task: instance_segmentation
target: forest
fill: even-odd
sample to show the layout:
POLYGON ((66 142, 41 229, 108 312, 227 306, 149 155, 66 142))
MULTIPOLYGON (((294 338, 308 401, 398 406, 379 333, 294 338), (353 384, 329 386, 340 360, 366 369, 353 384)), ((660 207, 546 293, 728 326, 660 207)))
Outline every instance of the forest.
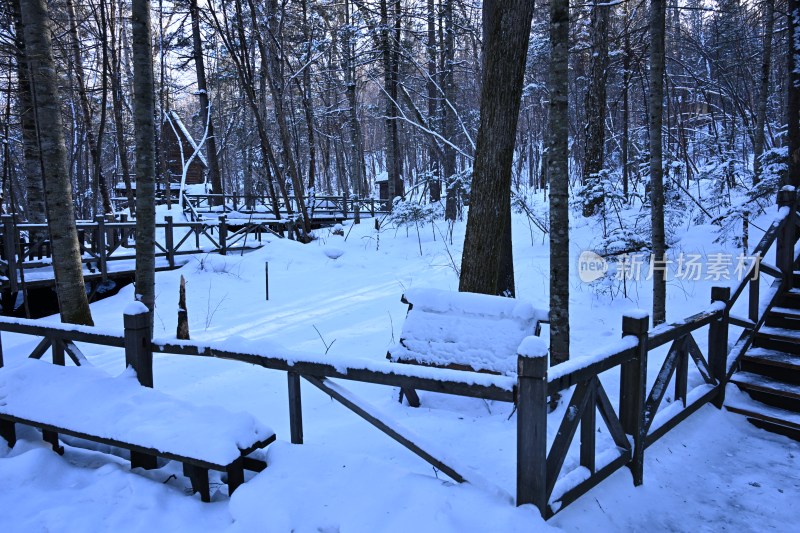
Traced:
MULTIPOLYGON (((455 221, 470 211, 460 282, 460 290, 514 295, 513 268, 508 268, 510 212, 520 213, 550 237, 552 334, 557 338, 568 288, 557 272, 568 270, 569 215, 602 221, 602 256, 610 259, 641 250, 662 258, 688 208, 697 213, 694 223, 717 225, 720 239, 732 239, 747 250, 749 222, 771 204, 780 183, 793 183, 800 101, 794 68, 794 2, 631 0, 607 2, 472 2, 468 0, 204 1, 12 0, 3 3, 2 16, 2 210, 31 222, 45 222, 48 179, 46 137, 59 118, 66 185, 52 194, 71 194, 75 219, 91 219, 125 209, 145 220, 153 202, 143 185, 151 179, 156 190, 187 180, 169 169, 164 126, 176 115, 199 143, 191 157, 203 157, 206 191, 218 195, 263 195, 278 213, 280 201, 298 221, 298 237, 311 239, 308 210, 317 195, 383 199, 391 209, 408 214, 411 203, 429 206, 422 216, 455 221), (45 119, 36 66, 36 37, 23 31, 36 22, 33 32, 48 33, 57 117, 45 119), (137 117, 137 101, 146 95, 151 101, 150 117, 137 117), (137 56, 148 72, 136 77, 137 56), (532 201, 549 197, 549 206, 532 201)), ((655 278, 654 323, 664 322, 664 283, 655 278)))

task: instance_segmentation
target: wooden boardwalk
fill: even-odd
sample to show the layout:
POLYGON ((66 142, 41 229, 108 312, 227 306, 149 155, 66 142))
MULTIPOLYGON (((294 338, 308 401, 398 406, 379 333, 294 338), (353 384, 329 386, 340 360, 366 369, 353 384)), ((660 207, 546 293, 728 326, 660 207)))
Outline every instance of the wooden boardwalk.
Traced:
MULTIPOLYGON (((261 247, 264 233, 280 236, 267 221, 240 221, 229 225, 224 215, 215 219, 191 222, 174 222, 170 215, 156 225, 156 269, 160 271, 177 268, 189 261, 188 257, 197 254, 239 252, 261 247)), ((6 313, 11 311, 20 292, 27 299, 27 290, 55 285, 47 224, 17 223, 14 215, 3 215, 0 230, 0 288, 6 313)), ((100 286, 110 280, 132 279, 135 271, 135 222, 128 221, 124 215, 107 222, 102 216, 93 221, 81 221, 77 225, 82 257, 84 277, 89 294, 93 297, 100 286)))

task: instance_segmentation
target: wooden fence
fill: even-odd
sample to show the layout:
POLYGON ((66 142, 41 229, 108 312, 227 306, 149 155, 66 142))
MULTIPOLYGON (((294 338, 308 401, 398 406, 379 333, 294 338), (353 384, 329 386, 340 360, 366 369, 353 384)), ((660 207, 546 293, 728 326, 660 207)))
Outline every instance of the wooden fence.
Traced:
MULTIPOLYGON (((289 213, 297 213, 297 197, 289 196, 289 206, 282 197, 278 201, 278 210, 276 214, 271 199, 268 195, 206 194, 184 194, 184 208, 190 220, 196 220, 203 215, 231 211, 250 216, 263 216, 268 214, 276 220, 285 219, 289 213)), ((355 218, 362 214, 374 217, 388 212, 387 201, 370 198, 357 198, 343 194, 339 196, 305 196, 304 201, 312 220, 341 220, 355 218)))
MULTIPOLYGON (((135 368, 142 384, 153 385, 152 362, 154 352, 194 357, 212 357, 251 364, 287 373, 291 442, 303 443, 302 403, 299 382, 302 377, 459 483, 468 480, 469 475, 426 449, 414 435, 393 424, 329 380, 334 378, 517 403, 516 504, 535 504, 544 517, 550 517, 624 465, 631 469, 634 485, 643 483, 645 450, 709 401, 718 408, 723 405, 725 386, 766 315, 790 285, 798 255, 795 247, 797 218, 795 190, 782 190, 779 196, 779 214, 752 254, 762 258, 777 240, 775 266, 763 261, 752 264, 737 287, 713 287, 709 308, 680 322, 648 330, 649 317, 644 313, 622 317, 623 338, 600 356, 574 360, 549 368, 546 354, 520 354, 517 378, 454 370, 400 365, 379 361, 327 363, 324 357, 233 352, 222 343, 195 343, 188 341, 154 341, 126 315, 124 335, 99 334, 93 328, 68 325, 43 326, 34 321, 0 318, 0 331, 31 335, 42 338, 29 357, 40 358, 50 349, 55 364, 64 364, 67 356, 77 365, 87 363, 76 342, 125 348, 126 362, 135 368), (552 444, 548 446, 548 417, 549 397, 575 387, 552 444), (599 376, 615 368, 620 370, 620 395, 615 410, 599 376), (647 376, 649 353, 669 344, 668 351, 653 384, 648 386, 647 376), (580 425, 578 465, 567 473, 562 470, 580 425), (759 299, 759 286, 755 275, 760 270, 774 278, 766 298, 759 299), (734 317, 730 309, 748 289, 748 318, 734 317), (597 416, 598 411, 610 438, 609 447, 598 450, 597 416), (731 324, 744 328, 740 337, 729 351, 728 334, 731 324), (708 327, 708 342, 705 352, 695 340, 696 333, 708 327), (696 367, 702 383, 690 389, 690 364, 696 367), (674 402, 660 409, 674 375, 674 402)), ((0 367, 2 363, 2 345, 0 341, 0 367)))
MULTIPOLYGON (((177 222, 170 216, 165 217, 165 222, 156 224, 156 236, 164 235, 156 241, 156 258, 162 261, 160 269, 171 269, 178 266, 177 257, 202 253, 217 253, 224 254, 260 247, 265 233, 281 236, 269 223, 257 220, 244 222, 238 220, 236 225, 229 224, 224 214, 214 220, 177 222)), ((3 215, 0 219, 0 290, 16 292, 27 287, 53 284, 52 276, 39 276, 31 280, 31 273, 52 267, 52 255, 47 224, 16 223, 14 215, 3 215)), ((98 217, 93 221, 80 221, 76 224, 82 258, 85 268, 84 276, 87 280, 98 279, 105 281, 111 277, 132 272, 135 258, 136 224, 123 216, 109 222, 103 217, 98 217)))

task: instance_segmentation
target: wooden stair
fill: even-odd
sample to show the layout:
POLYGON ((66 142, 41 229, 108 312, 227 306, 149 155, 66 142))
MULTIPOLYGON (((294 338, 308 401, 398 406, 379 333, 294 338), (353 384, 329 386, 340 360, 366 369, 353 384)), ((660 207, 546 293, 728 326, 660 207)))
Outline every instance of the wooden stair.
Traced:
MULTIPOLYGON (((732 376, 731 380, 744 394, 731 394, 726 398, 725 405, 727 410, 744 416, 756 426, 800 441, 800 289, 792 288, 783 295, 778 303, 767 315, 764 325, 756 333, 752 346, 741 359, 739 371, 732 376)), ((794 276, 795 286, 800 280, 797 271, 794 276)))

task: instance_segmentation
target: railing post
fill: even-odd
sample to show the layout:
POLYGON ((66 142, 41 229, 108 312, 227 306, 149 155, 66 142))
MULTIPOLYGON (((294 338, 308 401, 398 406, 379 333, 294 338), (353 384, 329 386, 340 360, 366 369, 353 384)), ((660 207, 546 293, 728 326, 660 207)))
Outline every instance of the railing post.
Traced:
POLYGON ((94 218, 97 224, 97 239, 99 268, 100 268, 102 280, 107 281, 107 236, 105 226, 105 219, 102 215, 98 215, 94 218))
POLYGON ((297 372, 287 372, 288 385, 290 431, 290 436, 292 444, 303 444, 302 404, 301 399, 300 376, 297 372))
POLYGON ((146 387, 153 387, 153 355, 151 343, 151 336, 150 313, 147 307, 141 302, 133 302, 125 308, 123 317, 124 321, 124 331, 126 366, 132 367, 136 372, 139 383, 146 387))
POLYGON ((16 233, 16 229, 13 215, 2 215, 2 221, 4 236, 3 242, 5 258, 7 262, 9 285, 10 292, 17 292, 17 260, 15 247, 16 233))
POLYGON ((518 352, 517 415, 517 446, 516 505, 535 504, 543 517, 547 517, 547 473, 546 469, 547 449, 547 347, 539 337, 528 337, 523 342, 518 352))
POLYGON ((227 233, 226 216, 222 214, 219 218, 219 237, 220 255, 226 255, 227 242, 227 233))
POLYGON ((776 258, 776 262, 778 267, 784 275, 783 286, 788 288, 792 284, 794 256, 795 232, 795 206, 797 197, 797 193, 793 186, 784 186, 778 193, 777 201, 779 208, 788 207, 789 213, 785 219, 777 235, 776 258))
POLYGON ((174 268, 175 266, 174 234, 173 216, 169 215, 165 217, 165 244, 167 259, 170 268, 174 268))
POLYGON ((711 302, 723 302, 725 306, 720 316, 711 322, 709 326, 708 349, 709 368, 712 377, 716 379, 718 383, 719 391, 712 403, 721 410, 725 399, 725 389, 727 382, 727 366, 729 323, 729 311, 727 306, 730 299, 730 287, 715 287, 711 288, 711 302))
POLYGON ((286 225, 288 234, 288 238, 291 240, 295 240, 294 229, 294 221, 293 219, 289 219, 286 225))
POLYGON ((636 357, 621 365, 620 388, 620 420, 624 431, 633 437, 634 441, 633 457, 629 466, 636 486, 641 485, 643 481, 643 467, 646 432, 644 421, 645 412, 646 384, 648 348, 648 335, 649 317, 646 313, 638 314, 623 315, 622 328, 622 337, 632 335, 638 338, 638 345, 636 357))

